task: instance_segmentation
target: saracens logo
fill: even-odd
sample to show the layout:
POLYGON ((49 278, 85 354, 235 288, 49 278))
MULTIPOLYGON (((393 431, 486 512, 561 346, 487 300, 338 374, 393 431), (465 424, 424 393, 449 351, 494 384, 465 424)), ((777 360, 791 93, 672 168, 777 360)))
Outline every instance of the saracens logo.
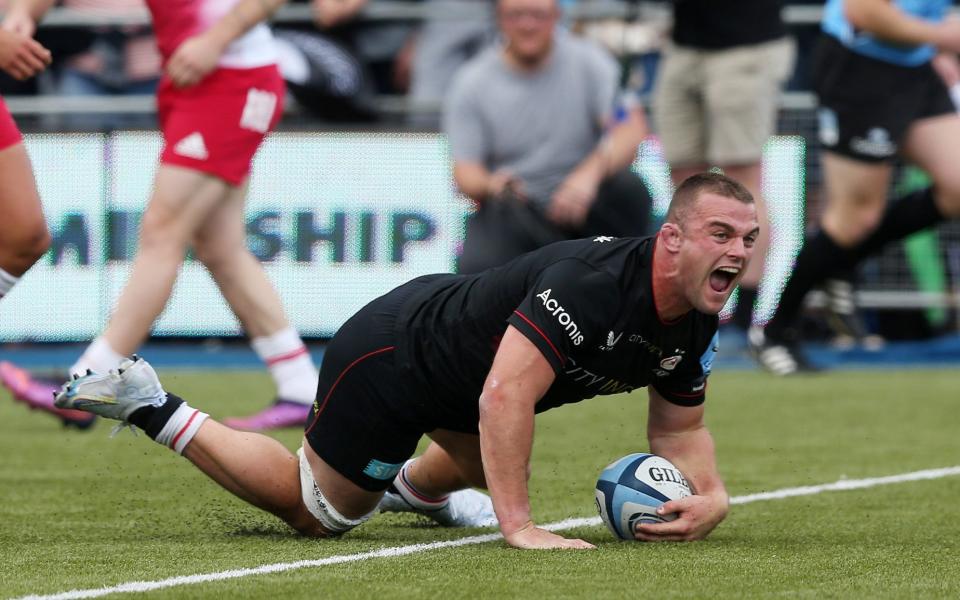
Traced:
POLYGON ((554 315, 574 345, 578 346, 583 342, 584 336, 573 318, 557 300, 550 298, 552 291, 552 287, 536 295, 542 302, 547 311, 554 315))
POLYGON ((663 359, 660 363, 660 367, 665 370, 672 371, 682 359, 682 356, 678 355, 677 356, 673 356, 663 359))

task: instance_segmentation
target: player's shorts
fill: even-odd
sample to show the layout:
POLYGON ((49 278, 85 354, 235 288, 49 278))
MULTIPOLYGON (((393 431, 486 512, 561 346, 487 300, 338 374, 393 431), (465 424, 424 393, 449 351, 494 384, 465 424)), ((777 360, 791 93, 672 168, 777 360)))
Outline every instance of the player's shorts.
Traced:
POLYGON ((408 368, 397 365, 396 348, 400 343, 397 328, 397 318, 406 300, 424 284, 415 280, 375 300, 360 310, 341 327, 326 349, 320 371, 318 391, 311 418, 306 430, 306 439, 318 456, 340 474, 367 491, 381 491, 387 488, 405 461, 412 456, 422 435, 441 426, 442 415, 437 413, 436 403, 428 399, 427 392, 408 368))
POLYGON ((655 88, 653 116, 668 164, 675 166, 754 164, 760 160, 764 143, 775 133, 780 88, 791 72, 795 51, 792 39, 786 38, 763 43, 720 50, 705 50, 671 45, 665 54, 655 88))
POLYGON ((218 68, 196 85, 188 88, 178 88, 166 77, 161 80, 157 95, 159 121, 164 140, 161 163, 181 166, 217 176, 232 185, 241 185, 250 172, 253 157, 266 134, 275 127, 281 116, 285 91, 283 79, 275 65, 246 69, 218 68))
POLYGON ((4 100, 0 97, 0 151, 21 142, 22 136, 12 117, 4 100))
POLYGON ((947 88, 930 63, 915 67, 900 66, 857 54, 832 37, 824 34, 817 48, 814 60, 814 88, 819 98, 819 139, 825 149, 863 162, 878 163, 892 159, 897 153, 911 125, 918 120, 956 112, 947 88))

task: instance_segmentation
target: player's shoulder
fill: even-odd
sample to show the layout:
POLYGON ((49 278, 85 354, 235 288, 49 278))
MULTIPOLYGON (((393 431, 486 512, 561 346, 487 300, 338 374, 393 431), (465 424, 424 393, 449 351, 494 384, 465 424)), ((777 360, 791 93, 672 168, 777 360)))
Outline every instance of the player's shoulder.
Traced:
POLYGON ((541 265, 552 272, 556 278, 557 274, 579 281, 582 286, 600 286, 610 289, 622 287, 629 274, 635 273, 638 267, 642 269, 647 261, 650 238, 615 237, 599 235, 585 238, 555 243, 539 250, 541 265))

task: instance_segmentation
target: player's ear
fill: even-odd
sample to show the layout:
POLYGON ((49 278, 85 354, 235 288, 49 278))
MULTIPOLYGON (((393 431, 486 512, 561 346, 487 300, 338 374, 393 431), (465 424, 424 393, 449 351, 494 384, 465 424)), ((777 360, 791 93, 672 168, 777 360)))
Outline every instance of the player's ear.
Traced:
POLYGON ((663 242, 665 248, 671 252, 678 252, 680 248, 682 240, 682 232, 677 224, 669 222, 665 222, 661 227, 660 232, 660 238, 663 242))

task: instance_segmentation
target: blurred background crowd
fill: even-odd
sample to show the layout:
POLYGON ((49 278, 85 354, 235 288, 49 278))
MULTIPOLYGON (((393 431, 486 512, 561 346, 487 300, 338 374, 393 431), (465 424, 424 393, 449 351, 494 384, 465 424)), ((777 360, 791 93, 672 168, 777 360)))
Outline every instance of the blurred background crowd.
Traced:
MULTIPOLYGON (((724 11, 704 11, 705 2, 560 0, 558 18, 524 9, 512 16, 497 15, 497 3, 490 0, 292 0, 270 22, 280 49, 280 68, 289 88, 286 115, 279 129, 443 132, 449 139, 457 188, 476 203, 477 211, 468 218, 461 270, 475 271, 552 240, 603 233, 640 235, 655 231, 650 182, 630 168, 642 141, 656 139, 678 178, 686 167, 730 170, 762 199, 761 160, 749 149, 772 135, 793 136, 804 140, 802 197, 806 224, 817 222, 822 184, 817 135, 816 100, 812 92, 812 61, 824 2, 795 0, 724 3, 724 11), (752 142, 707 148, 695 157, 673 138, 665 113, 692 119, 675 108, 686 91, 680 78, 667 83, 669 59, 678 73, 722 73, 727 97, 762 95, 771 108, 769 131, 761 113, 752 142), (566 77, 593 95, 567 94, 564 87, 526 90, 495 70, 481 71, 484 50, 508 47, 522 54, 545 24, 552 43, 579 48, 584 40, 590 47, 581 75, 566 77), (550 93, 561 94, 563 109, 598 120, 612 102, 614 121, 593 132, 587 122, 575 139, 553 139, 545 146, 527 115, 507 115, 492 108, 500 97, 541 108, 550 93), (703 66, 712 50, 743 46, 765 47, 762 60, 751 65, 703 66), (620 144, 597 143, 616 127, 620 144), (693 4, 701 22, 680 22, 693 4), (625 208, 623 197, 643 199, 639 207, 625 208), (718 18, 740 23, 740 29, 724 29, 718 18), (739 16, 733 5, 742 5, 748 12, 739 16)), ((0 88, 24 133, 156 128, 152 97, 162 71, 145 8, 140 0, 62 0, 38 32, 38 40, 53 52, 53 66, 37 78, 21 82, 0 74, 0 88)), ((815 318, 806 323, 809 335, 848 344, 869 339, 923 338, 958 329, 950 296, 960 283, 960 235, 955 224, 941 225, 932 243, 893 246, 860 270, 862 321, 852 329, 841 319, 815 318)), ((739 311, 723 315, 745 328, 770 316, 750 314, 764 267, 761 259, 758 273, 744 278, 739 311)), ((916 174, 898 166, 894 186, 909 187, 916 174)), ((812 302, 836 313, 830 294, 812 302)), ((743 110, 765 111, 754 102, 743 110)), ((571 123, 562 112, 551 116, 571 123)))

